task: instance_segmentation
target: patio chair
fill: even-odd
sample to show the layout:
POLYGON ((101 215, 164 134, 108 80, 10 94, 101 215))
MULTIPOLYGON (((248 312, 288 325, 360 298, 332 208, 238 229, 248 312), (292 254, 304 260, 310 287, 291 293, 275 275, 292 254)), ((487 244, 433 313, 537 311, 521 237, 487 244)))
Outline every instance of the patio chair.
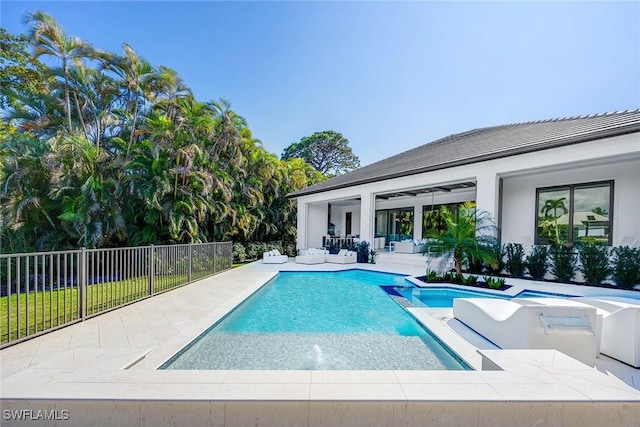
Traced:
POLYGON ((455 298, 453 308, 454 317, 502 349, 555 349, 591 367, 595 366, 596 346, 596 309, 592 307, 525 305, 508 300, 485 298, 455 298))

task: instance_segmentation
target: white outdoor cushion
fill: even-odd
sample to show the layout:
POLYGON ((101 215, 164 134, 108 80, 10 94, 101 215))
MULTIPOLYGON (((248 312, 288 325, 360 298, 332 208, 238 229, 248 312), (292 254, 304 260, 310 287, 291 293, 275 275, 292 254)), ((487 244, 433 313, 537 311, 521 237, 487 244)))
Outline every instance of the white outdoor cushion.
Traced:
POLYGON ((345 249, 341 249, 338 253, 338 255, 342 256, 346 256, 347 254, 347 250, 345 249))

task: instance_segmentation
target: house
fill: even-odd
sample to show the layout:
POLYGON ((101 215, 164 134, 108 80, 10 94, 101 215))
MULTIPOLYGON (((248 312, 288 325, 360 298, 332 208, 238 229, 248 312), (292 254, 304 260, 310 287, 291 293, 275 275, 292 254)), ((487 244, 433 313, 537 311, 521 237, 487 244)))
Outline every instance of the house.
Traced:
POLYGON ((465 201, 473 201, 478 208, 489 212, 498 226, 501 242, 518 242, 526 245, 576 241, 588 238, 614 245, 640 243, 640 110, 625 111, 513 124, 476 129, 443 138, 292 193, 287 196, 297 200, 297 248, 321 247, 330 229, 338 236, 357 236, 362 240, 374 242, 376 247, 388 246, 390 242, 424 238, 439 206, 456 206, 465 201))

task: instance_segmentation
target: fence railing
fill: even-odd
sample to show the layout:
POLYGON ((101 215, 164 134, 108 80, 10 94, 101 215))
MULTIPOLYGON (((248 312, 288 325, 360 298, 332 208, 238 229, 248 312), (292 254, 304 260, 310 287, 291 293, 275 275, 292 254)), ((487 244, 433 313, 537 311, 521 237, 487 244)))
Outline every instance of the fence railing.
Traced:
POLYGON ((211 243, 99 249, 85 249, 65 251, 7 254, 0 255, 0 349, 24 340, 158 294, 231 268, 233 259, 232 252, 232 241, 211 243))

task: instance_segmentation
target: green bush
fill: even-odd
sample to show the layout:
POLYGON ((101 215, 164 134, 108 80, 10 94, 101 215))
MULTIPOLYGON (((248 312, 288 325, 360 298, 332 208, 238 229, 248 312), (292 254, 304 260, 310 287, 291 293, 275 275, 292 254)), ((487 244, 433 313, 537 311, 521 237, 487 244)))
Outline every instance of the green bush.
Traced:
POLYGON ((233 252, 233 258, 234 262, 243 262, 245 261, 247 256, 246 253, 244 245, 242 243, 236 242, 237 243, 233 243, 232 254, 233 252))
POLYGON ((611 272, 611 269, 609 261, 609 251, 606 245, 595 243, 584 243, 579 250, 579 256, 581 265, 578 269, 582 272, 586 284, 595 286, 599 285, 608 278, 611 272))
POLYGON ((463 276, 459 276, 459 278, 460 282, 464 285, 472 285, 476 283, 478 278, 478 276, 474 275, 470 275, 466 277, 463 276))
POLYGON ((551 250, 552 263, 551 272, 559 282, 569 282, 574 278, 576 271, 577 263, 577 259, 576 255, 571 247, 566 245, 554 245, 551 250))
POLYGON ((427 267, 425 277, 425 281, 428 282, 435 282, 440 281, 442 280, 437 271, 431 269, 427 267))
POLYGON ((533 279, 538 280, 542 280, 546 274, 549 268, 549 250, 546 246, 540 245, 535 245, 532 249, 530 254, 525 258, 525 266, 533 279))
POLYGON ((617 285, 626 288, 631 289, 640 282, 640 249, 625 246, 623 247, 617 247, 613 249, 614 258, 613 259, 613 278, 617 285))
POLYGON ((491 289, 499 289, 506 284, 506 280, 505 279, 501 277, 497 278, 487 276, 483 276, 484 280, 491 289))
POLYGON ((505 269, 509 272, 509 274, 515 277, 523 277, 525 269, 524 256, 525 254, 523 245, 519 243, 509 243, 505 245, 504 250, 506 257, 505 269))

